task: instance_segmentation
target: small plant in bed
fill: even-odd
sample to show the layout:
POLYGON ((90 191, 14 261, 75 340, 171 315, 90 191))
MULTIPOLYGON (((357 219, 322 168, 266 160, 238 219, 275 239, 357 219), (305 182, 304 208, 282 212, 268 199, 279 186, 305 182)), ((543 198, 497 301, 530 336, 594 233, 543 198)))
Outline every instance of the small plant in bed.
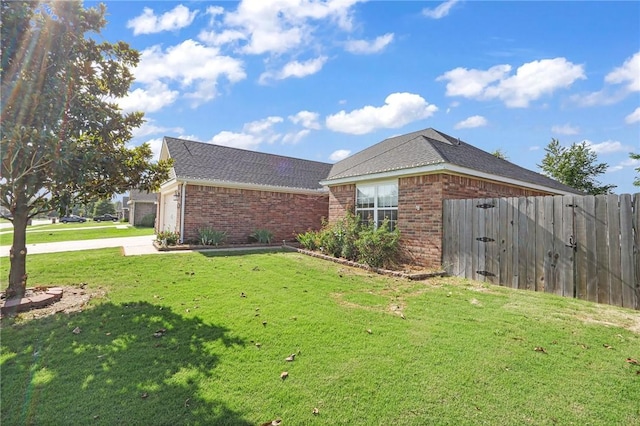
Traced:
POLYGON ((266 229, 258 229, 253 232, 249 237, 250 241, 257 242, 263 244, 270 244, 273 238, 273 233, 270 231, 266 229))
POLYGON ((227 237, 227 233, 223 231, 219 231, 209 226, 198 228, 199 244, 209 246, 217 246, 224 243, 227 237))

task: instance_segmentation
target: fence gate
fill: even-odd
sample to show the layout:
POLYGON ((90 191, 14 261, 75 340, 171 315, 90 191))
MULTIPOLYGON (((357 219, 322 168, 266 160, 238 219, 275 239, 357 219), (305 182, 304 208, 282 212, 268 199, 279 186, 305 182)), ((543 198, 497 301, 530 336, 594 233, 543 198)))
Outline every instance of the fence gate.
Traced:
POLYGON ((449 274, 519 289, 542 291, 640 310, 640 243, 638 233, 640 226, 640 194, 624 195, 565 196, 445 200, 443 210, 443 263, 449 274))

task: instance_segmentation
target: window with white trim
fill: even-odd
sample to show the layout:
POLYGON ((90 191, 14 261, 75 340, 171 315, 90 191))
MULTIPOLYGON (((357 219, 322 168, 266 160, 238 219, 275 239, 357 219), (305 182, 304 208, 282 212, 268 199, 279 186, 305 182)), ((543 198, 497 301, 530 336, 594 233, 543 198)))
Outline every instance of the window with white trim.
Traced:
POLYGON ((366 222, 373 221, 378 227, 386 217, 389 220, 390 230, 394 230, 397 224, 398 204, 398 184, 395 180, 394 182, 383 182, 375 184, 369 184, 357 185, 356 192, 356 215, 360 216, 361 221, 366 222))

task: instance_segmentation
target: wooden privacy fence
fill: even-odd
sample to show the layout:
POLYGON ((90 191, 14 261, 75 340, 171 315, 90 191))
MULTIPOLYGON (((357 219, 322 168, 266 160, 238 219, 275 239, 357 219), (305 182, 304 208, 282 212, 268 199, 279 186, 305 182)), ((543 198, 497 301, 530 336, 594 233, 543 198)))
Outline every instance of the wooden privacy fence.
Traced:
POLYGON ((449 274, 520 289, 541 291, 634 309, 640 309, 640 194, 569 196, 445 200, 443 208, 443 265, 449 274))

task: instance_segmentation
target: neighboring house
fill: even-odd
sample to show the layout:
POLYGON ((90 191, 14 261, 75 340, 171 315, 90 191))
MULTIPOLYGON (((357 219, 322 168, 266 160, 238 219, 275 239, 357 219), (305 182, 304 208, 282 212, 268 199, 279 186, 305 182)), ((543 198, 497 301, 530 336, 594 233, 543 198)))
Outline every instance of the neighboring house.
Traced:
POLYGON ((329 187, 329 222, 339 220, 349 211, 374 219, 380 223, 386 216, 400 232, 402 251, 416 263, 429 266, 441 265, 442 229, 442 206, 445 199, 532 196, 580 193, 575 190, 547 177, 511 163, 434 129, 426 129, 387 139, 335 164, 326 178, 320 182, 329 187))
POLYGON ((156 193, 137 190, 131 190, 127 203, 128 209, 128 215, 130 224, 136 226, 143 224, 142 219, 148 215, 156 215, 158 200, 158 194, 156 193))
POLYGON ((156 230, 179 232, 181 242, 197 241, 199 228, 207 227, 226 232, 228 243, 247 243, 250 234, 259 229, 266 229, 273 233, 275 241, 294 240, 296 235, 309 229, 319 229, 328 212, 328 190, 318 183, 329 174, 330 164, 179 139, 164 137, 159 159, 173 158, 174 162, 169 180, 160 186, 156 230))
POLYGON ((116 212, 119 218, 126 221, 129 221, 129 206, 128 204, 129 200, 129 196, 123 196, 122 201, 121 210, 117 210, 116 212))

